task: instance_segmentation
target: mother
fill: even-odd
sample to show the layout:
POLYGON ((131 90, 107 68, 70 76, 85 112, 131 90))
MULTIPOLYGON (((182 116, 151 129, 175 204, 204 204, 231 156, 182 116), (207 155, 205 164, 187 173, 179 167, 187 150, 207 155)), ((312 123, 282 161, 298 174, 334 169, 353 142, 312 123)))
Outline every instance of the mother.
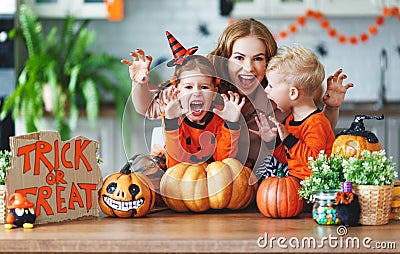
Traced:
MULTIPOLYGON (((258 20, 251 19, 241 19, 228 26, 220 36, 216 47, 209 55, 217 69, 218 74, 222 79, 219 89, 219 93, 225 93, 229 90, 237 92, 241 95, 247 97, 246 103, 242 109, 242 114, 248 128, 241 128, 241 137, 238 158, 245 158, 241 161, 252 168, 260 163, 265 158, 269 151, 259 137, 248 129, 257 130, 255 119, 258 113, 270 114, 274 112, 277 119, 282 120, 291 112, 280 112, 275 106, 271 107, 264 90, 267 84, 265 77, 265 71, 269 60, 277 51, 277 44, 268 28, 258 20)), ((129 66, 129 70, 132 81, 132 101, 138 113, 145 115, 151 119, 159 118, 162 110, 160 105, 154 99, 154 91, 149 90, 147 84, 152 57, 146 56, 142 50, 138 49, 130 54, 134 61, 122 60, 120 61, 129 66)), ((325 105, 323 111, 331 123, 333 129, 336 125, 339 113, 339 108, 344 99, 347 89, 354 85, 350 83, 342 86, 345 76, 340 68, 335 74, 328 77, 327 82, 327 88, 323 98, 325 105)))

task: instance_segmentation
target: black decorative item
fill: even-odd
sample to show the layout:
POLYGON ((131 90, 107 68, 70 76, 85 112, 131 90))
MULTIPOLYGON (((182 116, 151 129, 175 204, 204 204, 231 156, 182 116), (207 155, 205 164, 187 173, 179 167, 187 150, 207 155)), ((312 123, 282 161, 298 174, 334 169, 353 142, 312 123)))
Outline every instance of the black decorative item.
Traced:
POLYGON ((343 188, 342 192, 336 192, 336 208, 340 221, 340 225, 349 226, 356 226, 360 225, 359 221, 361 210, 358 197, 355 193, 352 192, 352 182, 342 182, 342 188, 343 188))
POLYGON ((210 32, 207 24, 203 23, 202 23, 198 25, 198 29, 201 34, 202 35, 206 37, 208 37, 210 34, 210 32))
POLYGON ((320 42, 316 47, 316 52, 322 57, 324 57, 328 55, 328 51, 326 46, 324 42, 320 42))

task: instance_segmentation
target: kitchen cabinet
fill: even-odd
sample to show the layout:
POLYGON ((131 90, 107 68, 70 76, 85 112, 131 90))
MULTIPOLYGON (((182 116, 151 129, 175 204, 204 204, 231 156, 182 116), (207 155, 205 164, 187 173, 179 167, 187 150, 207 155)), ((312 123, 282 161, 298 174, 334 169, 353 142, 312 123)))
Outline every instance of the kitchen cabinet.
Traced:
POLYGON ((46 18, 64 18, 68 15, 71 15, 75 17, 84 19, 88 18, 95 19, 103 19, 107 18, 107 8, 105 2, 102 0, 21 0, 25 3, 28 4, 39 17, 46 18))
POLYGON ((329 16, 374 16, 382 14, 382 9, 384 5, 383 1, 378 1, 370 0, 372 1, 358 0, 350 0, 352 1, 344 0, 320 0, 316 1, 316 5, 317 4, 316 8, 326 15, 329 16))
POLYGON ((350 1, 346 0, 272 0, 268 1, 262 0, 238 0, 240 1, 235 1, 234 8, 232 12, 232 17, 253 17, 257 18, 268 17, 293 17, 306 14, 307 9, 317 10, 328 16, 347 16, 351 17, 358 16, 374 16, 382 14, 382 8, 387 5, 391 7, 400 5, 400 0, 384 1, 373 0, 369 1, 361 0, 354 0, 350 1))
POLYGON ((256 18, 269 17, 289 17, 301 15, 305 13, 307 9, 315 9, 316 7, 315 1, 311 0, 297 0, 293 1, 281 0, 272 0, 268 1, 262 0, 242 0, 240 1, 236 1, 232 13, 232 17, 252 17, 256 18))

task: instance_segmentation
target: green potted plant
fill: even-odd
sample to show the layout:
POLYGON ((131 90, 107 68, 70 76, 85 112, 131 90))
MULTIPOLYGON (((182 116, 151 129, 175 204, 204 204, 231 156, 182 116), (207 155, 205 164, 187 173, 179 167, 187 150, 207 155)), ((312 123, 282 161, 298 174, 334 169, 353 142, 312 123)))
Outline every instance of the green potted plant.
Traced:
POLYGON ((397 173, 395 169, 396 164, 392 162, 392 157, 387 157, 385 150, 373 151, 363 150, 360 157, 351 157, 347 160, 343 161, 343 167, 345 179, 353 184, 353 192, 358 195, 361 208, 360 223, 364 225, 382 225, 388 223, 391 206, 393 188, 397 173))
POLYGON ((347 158, 342 155, 336 154, 331 154, 329 157, 324 151, 320 151, 320 152, 315 159, 311 158, 309 160, 308 166, 312 173, 311 175, 301 182, 301 188, 299 189, 299 193, 300 197, 308 201, 308 202, 312 201, 312 197, 314 193, 335 190, 341 190, 341 183, 345 180, 344 176, 342 162, 347 158))
POLYGON ((24 119, 27 132, 32 132, 40 130, 42 118, 47 115, 54 118, 58 130, 63 140, 70 138, 71 133, 76 127, 79 116, 82 110, 93 127, 98 116, 100 106, 103 102, 103 95, 111 94, 121 120, 126 100, 130 92, 129 77, 121 66, 119 59, 105 53, 92 52, 89 47, 95 42, 96 33, 88 29, 89 20, 79 21, 69 15, 65 20, 61 31, 56 27, 52 27, 46 36, 42 30, 42 25, 32 11, 27 5, 21 4, 19 12, 20 27, 16 29, 16 36, 22 36, 26 45, 28 57, 23 69, 18 78, 16 90, 6 99, 0 118, 4 118, 10 110, 14 119, 20 117, 24 119))

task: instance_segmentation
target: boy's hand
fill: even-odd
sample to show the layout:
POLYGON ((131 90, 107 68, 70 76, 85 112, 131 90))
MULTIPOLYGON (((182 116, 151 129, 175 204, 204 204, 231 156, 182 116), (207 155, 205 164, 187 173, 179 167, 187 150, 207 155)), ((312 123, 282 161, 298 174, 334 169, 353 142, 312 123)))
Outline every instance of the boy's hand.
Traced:
POLYGON ((141 49, 136 49, 136 52, 132 52, 129 54, 133 57, 133 61, 130 61, 125 59, 121 60, 121 62, 129 67, 129 72, 131 80, 137 83, 147 83, 149 79, 149 75, 150 67, 152 61, 152 57, 148 55, 146 57, 144 51, 141 49))
POLYGON ((327 82, 327 89, 323 97, 323 102, 329 107, 336 108, 340 107, 344 100, 347 89, 354 86, 351 82, 343 86, 343 84, 342 86, 343 80, 347 78, 346 74, 342 74, 342 69, 337 70, 334 75, 328 77, 327 82))
POLYGON ((271 128, 266 116, 262 113, 260 113, 260 118, 256 116, 255 115, 255 120, 258 127, 258 131, 250 129, 249 128, 249 132, 261 137, 261 139, 265 141, 265 142, 269 142, 273 140, 277 137, 278 133, 277 132, 277 128, 275 127, 271 128))
MULTIPOLYGON (((182 107, 178 98, 179 91, 174 87, 172 87, 167 93, 163 100, 163 104, 164 108, 165 116, 166 119, 172 119, 180 117, 182 114, 186 114, 187 110, 182 109, 182 107)), ((160 101, 157 103, 161 103, 160 101)))
POLYGON ((223 119, 227 121, 234 122, 238 122, 240 117, 241 111, 242 108, 245 103, 245 99, 244 96, 240 102, 240 98, 239 94, 228 91, 229 99, 226 94, 221 94, 222 97, 224 101, 224 107, 221 111, 215 108, 213 110, 214 113, 218 115, 223 119))
POLYGON ((269 115, 269 120, 271 120, 275 125, 278 133, 281 140, 282 142, 289 134, 289 133, 285 126, 274 117, 270 116, 269 115))

